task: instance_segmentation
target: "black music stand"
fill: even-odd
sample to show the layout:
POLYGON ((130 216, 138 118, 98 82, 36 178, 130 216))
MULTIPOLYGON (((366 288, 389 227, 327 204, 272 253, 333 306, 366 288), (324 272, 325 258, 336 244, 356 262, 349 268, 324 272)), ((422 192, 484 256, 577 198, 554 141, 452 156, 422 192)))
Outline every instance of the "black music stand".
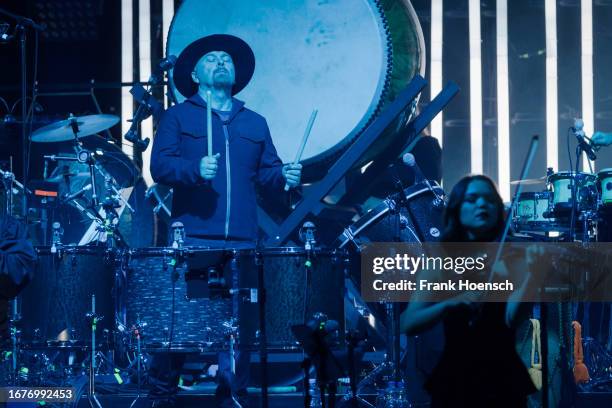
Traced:
MULTIPOLYGON (((333 408, 334 406, 336 394, 336 383, 339 378, 344 375, 344 370, 339 360, 334 354, 326 338, 329 334, 328 332, 316 330, 305 324, 292 326, 291 331, 304 350, 308 357, 303 365, 306 377, 309 375, 310 364, 313 364, 316 370, 317 380, 321 393, 321 402, 325 401, 325 391, 328 391, 328 404, 323 403, 323 406, 333 408)), ((304 391, 308 394, 308 388, 304 391)))

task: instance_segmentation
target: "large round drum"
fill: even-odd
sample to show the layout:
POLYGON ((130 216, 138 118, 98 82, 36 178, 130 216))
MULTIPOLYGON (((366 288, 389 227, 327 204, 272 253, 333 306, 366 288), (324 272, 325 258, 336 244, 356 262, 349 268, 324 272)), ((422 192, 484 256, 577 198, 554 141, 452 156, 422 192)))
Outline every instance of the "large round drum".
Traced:
MULTIPOLYGON (((199 38, 216 33, 232 34, 242 38, 252 47, 256 60, 256 69, 252 81, 237 97, 246 101, 248 107, 263 115, 267 119, 276 149, 284 163, 293 160, 311 112, 316 108, 319 112, 303 155, 304 178, 323 174, 330 161, 345 149, 375 116, 386 102, 394 99, 397 93, 405 87, 415 74, 424 72, 424 40, 418 20, 409 0, 341 0, 329 1, 307 0, 269 0, 265 1, 237 0, 213 1, 185 0, 176 12, 168 34, 167 55, 178 55, 189 44, 199 38)), ((172 84, 172 71, 170 75, 172 92, 179 102, 185 99, 172 84)))
POLYGON ((114 330, 114 303, 113 299, 114 271, 114 254, 107 252, 103 247, 68 247, 54 253, 50 247, 37 247, 39 262, 34 278, 22 293, 21 297, 23 337, 26 342, 43 342, 51 344, 78 345, 87 345, 91 338, 91 323, 87 316, 92 307, 92 295, 95 295, 96 313, 104 317, 97 325, 98 342, 104 342, 104 329, 114 330))

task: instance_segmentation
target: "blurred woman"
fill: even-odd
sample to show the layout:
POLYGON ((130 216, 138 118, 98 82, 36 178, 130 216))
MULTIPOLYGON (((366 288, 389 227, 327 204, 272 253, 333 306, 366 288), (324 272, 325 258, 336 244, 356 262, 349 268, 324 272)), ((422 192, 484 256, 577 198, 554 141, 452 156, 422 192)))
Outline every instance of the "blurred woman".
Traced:
MULTIPOLYGON (((435 303, 420 302, 418 296, 401 315, 401 329, 410 335, 416 334, 443 320, 446 341, 442 357, 425 385, 431 395, 433 408, 444 407, 526 407, 528 395, 536 390, 522 362, 515 351, 515 331, 513 327, 519 315, 520 303, 477 303, 477 294, 467 292, 450 299, 435 303)), ((442 238, 442 242, 494 242, 500 239, 504 228, 504 205, 492 181, 483 175, 463 177, 452 190, 444 218, 445 227, 442 238)))

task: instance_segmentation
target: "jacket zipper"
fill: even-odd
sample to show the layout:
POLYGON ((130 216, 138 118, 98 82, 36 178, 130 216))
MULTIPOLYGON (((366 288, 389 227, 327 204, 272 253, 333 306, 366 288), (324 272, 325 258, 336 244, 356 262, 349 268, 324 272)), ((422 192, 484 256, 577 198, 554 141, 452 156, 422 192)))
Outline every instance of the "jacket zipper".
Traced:
POLYGON ((226 169, 226 177, 227 189, 226 187, 227 195, 226 199, 227 203, 226 211, 225 232, 225 239, 227 239, 229 235, 230 212, 231 206, 231 181, 230 162, 229 139, 229 135, 227 127, 227 124, 223 124, 223 129, 225 137, 226 169))

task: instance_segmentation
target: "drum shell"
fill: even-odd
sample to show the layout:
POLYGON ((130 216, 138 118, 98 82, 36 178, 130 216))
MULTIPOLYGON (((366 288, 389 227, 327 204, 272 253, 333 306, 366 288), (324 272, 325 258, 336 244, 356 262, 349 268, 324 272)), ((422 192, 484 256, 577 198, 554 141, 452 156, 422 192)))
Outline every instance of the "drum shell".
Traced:
POLYGON ((222 324, 232 318, 232 304, 229 298, 200 298, 188 299, 187 294, 188 286, 185 278, 188 268, 186 261, 180 262, 175 270, 170 264, 173 258, 171 252, 164 253, 160 248, 135 250, 126 261, 126 266, 123 272, 126 284, 125 297, 125 326, 130 327, 138 323, 145 324, 143 331, 144 348, 157 349, 169 347, 170 334, 172 330, 172 343, 169 349, 198 350, 224 347, 226 329, 222 324), (175 271, 176 281, 172 282, 175 271))
POLYGON ((35 275, 31 282, 22 292, 21 299, 23 338, 25 342, 68 340, 73 343, 86 344, 91 340, 91 322, 85 315, 92 310, 92 295, 95 294, 96 313, 103 316, 96 329, 100 340, 104 329, 114 330, 114 314, 113 287, 115 277, 113 267, 114 258, 102 248, 90 248, 80 247, 66 249, 53 254, 48 247, 37 247, 39 261, 35 275), (40 329, 40 336, 34 335, 36 329, 40 329), (69 332, 62 333, 65 329, 69 332))
MULTIPOLYGON (((299 247, 278 247, 261 251, 264 271, 264 284, 266 291, 266 301, 265 310, 267 346, 272 349, 284 349, 299 348, 298 343, 291 331, 291 325, 304 324, 304 318, 311 320, 315 312, 326 313, 328 319, 338 321, 340 335, 344 334, 344 271, 346 259, 344 252, 313 250, 309 256, 304 249, 299 247), (310 275, 310 284, 309 303, 305 309, 306 278, 307 270, 310 275), (311 268, 304 267, 308 258, 313 263, 311 268)), ((258 338, 259 323, 258 304, 254 303, 240 302, 240 343, 247 348, 256 348, 259 343, 258 338)), ((242 259, 241 264, 241 287, 257 287, 257 269, 252 260, 242 259)))
POLYGON ((603 169, 597 173, 598 183, 600 194, 601 199, 600 200, 602 206, 608 207, 612 208, 612 169, 603 169))
POLYGON ((576 176, 576 172, 558 172, 548 177, 548 182, 553 186, 553 195, 552 204, 555 212, 563 212, 571 210, 572 204, 572 183, 571 179, 576 177, 577 182, 576 187, 577 196, 579 197, 579 209, 584 210, 595 209, 596 205, 596 187, 595 189, 596 176, 592 174, 580 172, 576 176))

